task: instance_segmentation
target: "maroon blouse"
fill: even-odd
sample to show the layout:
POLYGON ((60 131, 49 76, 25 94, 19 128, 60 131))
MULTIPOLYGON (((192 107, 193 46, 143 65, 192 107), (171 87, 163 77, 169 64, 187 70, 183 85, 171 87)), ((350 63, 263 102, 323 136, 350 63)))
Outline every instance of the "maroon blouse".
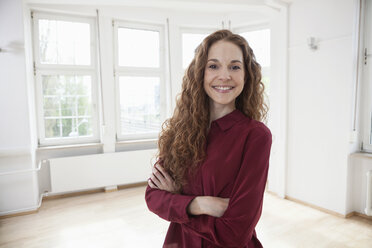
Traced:
POLYGON ((251 119, 238 110, 234 111, 212 122, 207 139, 207 156, 205 160, 198 168, 196 175, 188 177, 188 183, 184 188, 182 194, 174 194, 164 191, 147 187, 145 198, 149 209, 160 217, 171 222, 165 240, 163 247, 172 248, 225 247, 239 247, 250 248, 263 247, 256 236, 255 227, 261 215, 264 191, 267 177, 272 139, 270 130, 262 123, 251 119), (230 199, 228 207, 224 214, 219 218, 206 215, 192 216, 186 212, 187 205, 197 196, 216 196, 230 199))

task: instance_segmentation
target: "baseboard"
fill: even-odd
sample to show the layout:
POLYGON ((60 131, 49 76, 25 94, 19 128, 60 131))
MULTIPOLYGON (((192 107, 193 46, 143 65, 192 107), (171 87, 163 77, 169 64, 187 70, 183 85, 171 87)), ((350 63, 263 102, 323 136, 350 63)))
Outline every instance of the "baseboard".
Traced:
POLYGON ((120 190, 130 188, 138 187, 143 186, 145 186, 149 183, 145 182, 141 182, 137 183, 129 184, 122 185, 118 185, 118 189, 120 190))
MULTIPOLYGON (((292 201, 305 206, 312 208, 331 215, 343 218, 348 218, 354 215, 353 213, 350 213, 346 215, 343 215, 334 211, 329 210, 306 202, 289 196, 285 195, 284 199, 292 201)), ((280 198, 283 199, 282 197, 278 196, 278 194, 274 192, 266 190, 266 193, 268 193, 280 198)))
POLYGON ((313 204, 308 203, 286 195, 285 198, 285 199, 301 204, 323 212, 329 214, 339 217, 344 218, 346 218, 346 215, 341 214, 334 211, 330 210, 317 206, 313 204))
POLYGON ((370 220, 372 221, 372 216, 368 216, 368 215, 357 212, 354 212, 356 211, 350 213, 347 215, 351 215, 347 217, 348 219, 348 217, 357 216, 361 217, 365 219, 370 220))
POLYGON ((355 215, 356 215, 357 212, 353 211, 355 212, 351 212, 347 214, 346 214, 345 218, 349 218, 355 215))
POLYGON ((43 200, 47 201, 50 200, 58 199, 63 198, 72 197, 84 195, 98 193, 105 192, 105 190, 104 188, 100 188, 98 189, 86 190, 82 191, 72 192, 67 193, 63 193, 52 195, 48 195, 43 197, 43 200))
POLYGON ((293 197, 285 196, 285 199, 290 200, 297 203, 307 206, 332 215, 335 216, 347 219, 353 216, 358 216, 368 220, 372 220, 372 216, 368 216, 364 214, 354 211, 349 213, 345 215, 320 207, 294 198, 293 197))
POLYGON ((2 219, 8 218, 21 216, 37 213, 38 211, 38 209, 34 210, 33 210, 22 212, 11 214, 2 215, 1 214, 0 219, 2 219))

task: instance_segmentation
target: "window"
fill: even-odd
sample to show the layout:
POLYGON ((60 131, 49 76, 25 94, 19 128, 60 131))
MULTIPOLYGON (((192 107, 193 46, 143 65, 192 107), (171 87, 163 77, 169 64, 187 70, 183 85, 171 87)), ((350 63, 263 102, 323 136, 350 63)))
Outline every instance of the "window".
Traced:
POLYGON ((189 32, 185 31, 187 32, 182 33, 182 61, 183 69, 186 69, 189 65, 194 57, 195 53, 195 50, 198 46, 202 42, 204 38, 208 36, 209 34, 208 32, 196 33, 189 32))
POLYGON ((265 86, 265 91, 269 96, 270 92, 270 29, 258 29, 260 30, 246 31, 241 30, 237 32, 246 39, 249 45, 252 49, 255 55, 257 62, 261 65, 262 69, 262 81, 265 86))
POLYGON ((96 54, 94 19, 84 18, 35 12, 33 16, 34 58, 34 68, 36 81, 36 96, 38 119, 39 145, 52 145, 91 142, 98 141, 98 119, 96 109, 97 105, 96 54))
POLYGON ((165 97, 165 69, 164 60, 165 54, 163 45, 164 43, 164 29, 162 26, 146 25, 134 23, 114 22, 115 60, 116 101, 117 111, 117 138, 121 140, 157 138, 166 114, 165 97))

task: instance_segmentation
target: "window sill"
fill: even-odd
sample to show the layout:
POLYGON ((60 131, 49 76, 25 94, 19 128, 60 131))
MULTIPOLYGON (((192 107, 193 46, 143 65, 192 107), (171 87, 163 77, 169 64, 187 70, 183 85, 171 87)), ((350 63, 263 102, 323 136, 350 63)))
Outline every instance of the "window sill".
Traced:
POLYGON ((372 153, 366 152, 354 152, 356 153, 352 153, 351 156, 356 157, 360 157, 372 159, 372 153))
POLYGON ((140 144, 147 143, 145 144, 150 143, 155 143, 159 140, 157 139, 143 139, 139 140, 130 140, 120 141, 116 141, 116 144, 119 145, 124 144, 122 145, 129 144, 140 144))
POLYGON ((102 147, 103 145, 103 143, 88 143, 84 144, 77 144, 63 145, 45 146, 41 146, 36 149, 36 151, 54 150, 61 149, 77 148, 84 147, 102 147))
POLYGON ((133 140, 117 141, 115 144, 115 151, 118 152, 130 151, 141 150, 153 149, 157 149, 157 139, 143 139, 141 140, 133 140))

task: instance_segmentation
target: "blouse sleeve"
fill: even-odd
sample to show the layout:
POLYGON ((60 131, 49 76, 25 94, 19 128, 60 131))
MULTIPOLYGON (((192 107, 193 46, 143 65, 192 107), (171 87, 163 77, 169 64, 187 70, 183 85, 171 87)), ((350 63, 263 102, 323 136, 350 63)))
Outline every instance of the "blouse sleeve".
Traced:
POLYGON ((190 221, 189 215, 187 213, 187 206, 196 196, 183 195, 179 194, 175 194, 162 190, 154 189, 149 186, 147 186, 145 194, 145 199, 149 210, 156 214, 160 217, 168 221, 182 223, 190 221))
POLYGON ((267 177, 272 139, 270 131, 267 127, 262 128, 254 128, 249 135, 246 141, 244 151, 241 167, 233 187, 228 207, 223 216, 218 218, 207 215, 192 216, 189 221, 183 225, 192 232, 201 237, 208 240, 217 245, 224 247, 241 247, 248 243, 252 236, 256 225, 261 215, 264 191, 267 177))

